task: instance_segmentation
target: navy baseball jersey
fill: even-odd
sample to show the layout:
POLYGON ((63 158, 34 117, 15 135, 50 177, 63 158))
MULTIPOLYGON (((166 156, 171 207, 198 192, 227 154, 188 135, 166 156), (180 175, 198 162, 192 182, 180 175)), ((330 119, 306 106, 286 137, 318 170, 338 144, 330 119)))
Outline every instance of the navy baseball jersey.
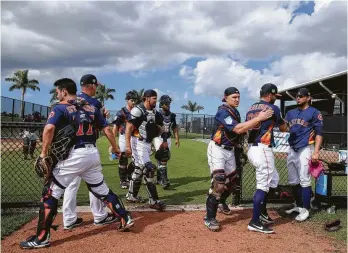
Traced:
POLYGON ((91 105, 92 105, 98 109, 101 109, 103 107, 100 101, 90 96, 85 93, 81 92, 81 93, 76 96, 82 98, 85 100, 85 101, 91 105))
POLYGON ((177 127, 176 118, 176 114, 171 112, 170 111, 166 112, 162 110, 160 110, 160 112, 162 115, 163 119, 164 131, 168 133, 167 135, 169 138, 172 134, 171 131, 172 131, 177 127))
POLYGON ((299 149, 315 142, 315 135, 322 135, 323 119, 322 115, 319 110, 318 110, 313 107, 309 106, 309 107, 303 110, 298 108, 288 111, 286 115, 285 120, 289 128, 290 136, 288 140, 290 146, 295 150, 299 149))
POLYGON ((249 131, 248 144, 254 144, 261 143, 271 147, 274 146, 274 135, 273 131, 274 127, 278 127, 285 123, 281 115, 279 107, 275 105, 262 100, 251 106, 246 114, 246 121, 250 120, 254 118, 263 110, 267 108, 273 109, 273 113, 272 117, 262 122, 249 131))
POLYGON ((123 107, 122 109, 117 112, 113 122, 112 123, 118 127, 118 132, 123 135, 125 133, 126 123, 127 122, 129 117, 130 117, 130 111, 126 108, 128 107, 123 107))
POLYGON ((214 128, 213 132, 211 136, 211 140, 212 140, 219 145, 223 145, 232 147, 239 144, 239 135, 233 132, 233 130, 236 126, 241 121, 239 112, 236 108, 226 105, 221 105, 218 110, 215 116, 214 128))
POLYGON ((56 104, 50 113, 46 124, 52 124, 56 126, 56 129, 58 129, 69 124, 73 124, 77 126, 76 137, 76 146, 84 144, 96 144, 96 133, 95 135, 97 129, 102 129, 108 125, 105 119, 101 113, 97 108, 92 105, 86 104, 81 107, 76 106, 76 101, 69 101, 69 103, 64 102, 56 104))

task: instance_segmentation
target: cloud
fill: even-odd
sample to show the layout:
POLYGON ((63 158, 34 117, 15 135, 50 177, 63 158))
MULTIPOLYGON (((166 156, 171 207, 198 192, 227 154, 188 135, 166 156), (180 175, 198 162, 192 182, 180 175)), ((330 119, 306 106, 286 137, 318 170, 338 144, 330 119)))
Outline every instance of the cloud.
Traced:
POLYGON ((280 89, 284 89, 300 83, 318 78, 341 71, 347 70, 347 58, 343 56, 336 56, 332 53, 325 54, 317 52, 306 54, 299 54, 283 57, 279 60, 272 62, 268 68, 261 71, 248 68, 242 64, 229 58, 214 57, 198 62, 196 67, 193 72, 195 77, 194 82, 194 90, 195 94, 206 94, 220 97, 225 88, 232 86, 242 89, 247 89, 249 97, 257 98, 259 93, 260 88, 264 83, 271 82, 275 83, 280 89))
POLYGON ((184 94, 184 99, 187 100, 188 98, 188 94, 187 90, 184 94))
MULTIPOLYGON (((19 68, 28 68, 38 70, 41 78, 52 80, 64 76, 76 78, 87 72, 99 74, 117 71, 139 73, 179 66, 192 57, 214 58, 231 56, 234 60, 262 59, 273 56, 304 54, 319 52, 323 54, 333 53, 337 56, 347 55, 347 22, 347 3, 343 1, 335 1, 319 5, 317 1, 312 15, 299 14, 289 23, 295 10, 300 6, 302 2, 284 2, 280 1, 258 2, 144 2, 102 2, 97 1, 87 2, 73 1, 67 2, 37 1, 19 2, 2 2, 1 14, 2 56, 2 72, 7 73, 19 68)), ((190 67, 182 66, 182 74, 191 77, 190 67)))

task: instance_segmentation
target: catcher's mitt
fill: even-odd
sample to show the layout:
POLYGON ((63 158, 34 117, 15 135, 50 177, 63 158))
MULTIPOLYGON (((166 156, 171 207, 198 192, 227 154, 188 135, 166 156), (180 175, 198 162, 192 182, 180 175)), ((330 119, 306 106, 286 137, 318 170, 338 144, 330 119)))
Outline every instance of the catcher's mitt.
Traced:
POLYGON ((311 160, 309 160, 309 171, 313 178, 317 179, 320 175, 324 169, 324 167, 321 161, 315 162, 314 162, 311 160))
POLYGON ((330 222, 325 223, 324 228, 326 231, 333 232, 338 230, 342 227, 340 225, 341 221, 338 219, 335 220, 330 222))
POLYGON ((52 158, 48 156, 43 158, 39 156, 36 160, 34 166, 35 170, 37 174, 40 178, 44 178, 45 183, 49 182, 52 176, 53 164, 52 158))

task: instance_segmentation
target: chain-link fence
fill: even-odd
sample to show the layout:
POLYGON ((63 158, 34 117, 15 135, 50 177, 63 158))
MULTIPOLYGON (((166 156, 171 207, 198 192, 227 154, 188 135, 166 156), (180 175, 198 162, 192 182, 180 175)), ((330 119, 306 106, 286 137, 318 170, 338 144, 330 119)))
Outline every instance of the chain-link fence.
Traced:
POLYGON ((46 120, 50 111, 50 107, 33 103, 19 100, 11 98, 1 96, 1 121, 21 121, 30 114, 37 112, 43 122, 46 120))

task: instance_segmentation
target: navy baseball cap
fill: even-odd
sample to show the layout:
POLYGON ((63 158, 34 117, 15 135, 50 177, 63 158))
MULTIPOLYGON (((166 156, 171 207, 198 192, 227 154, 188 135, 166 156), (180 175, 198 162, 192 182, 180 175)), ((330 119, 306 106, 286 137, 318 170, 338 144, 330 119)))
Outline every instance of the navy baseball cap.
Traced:
POLYGON ((95 76, 91 74, 87 74, 83 76, 82 76, 80 81, 80 85, 94 84, 98 86, 99 84, 100 86, 100 84, 95 76))
POLYGON ((157 92, 155 90, 149 89, 151 90, 146 90, 144 93, 143 97, 152 97, 157 96, 157 92))
POLYGON ((271 83, 268 83, 264 84, 261 88, 260 93, 260 97, 264 96, 268 94, 272 94, 279 97, 283 95, 279 94, 278 95, 278 90, 277 86, 271 83))
POLYGON ((296 95, 297 95, 308 96, 306 97, 310 96, 310 93, 308 89, 306 88, 300 88, 297 93, 296 95))
POLYGON ((224 96, 226 96, 222 99, 222 102, 226 102, 226 101, 225 97, 226 97, 233 94, 240 94, 239 90, 237 88, 233 87, 231 87, 227 88, 224 92, 224 96))

